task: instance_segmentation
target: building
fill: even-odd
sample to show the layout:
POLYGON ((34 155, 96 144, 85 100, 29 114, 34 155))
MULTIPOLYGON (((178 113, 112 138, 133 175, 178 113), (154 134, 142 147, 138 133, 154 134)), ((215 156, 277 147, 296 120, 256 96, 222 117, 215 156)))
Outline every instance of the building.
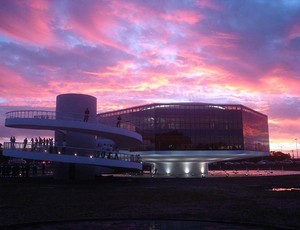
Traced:
POLYGON ((13 157, 38 160, 49 160, 55 162, 55 178, 92 178, 96 174, 132 171, 138 171, 146 168, 156 175, 171 175, 180 177, 189 176, 204 176, 208 174, 208 164, 214 162, 265 156, 269 154, 268 120, 267 116, 242 105, 197 103, 183 103, 151 104, 97 114, 97 99, 92 96, 80 94, 63 94, 57 96, 56 111, 41 111, 35 110, 11 111, 6 114, 5 126, 13 128, 54 130, 54 148, 62 151, 54 151, 52 146, 44 146, 33 147, 33 142, 25 147, 24 142, 14 143, 8 142, 4 143, 3 155, 13 157), (112 157, 117 151, 118 157, 112 157))
POLYGON ((94 179, 95 176, 103 173, 124 172, 133 171, 138 172, 142 170, 142 165, 139 158, 133 153, 126 151, 121 151, 121 149, 126 149, 136 145, 142 142, 142 136, 135 132, 117 127, 113 126, 104 125, 96 121, 97 99, 93 96, 81 94, 63 94, 56 97, 56 111, 24 110, 13 111, 6 113, 5 126, 15 128, 46 130, 54 130, 54 136, 50 142, 34 141, 22 142, 4 142, 3 156, 36 160, 44 160, 53 162, 54 178, 59 179, 84 180, 94 179), (117 145, 120 150, 113 148, 117 145))
POLYGON ((169 103, 167 104, 151 104, 98 114, 98 121, 110 125, 115 125, 134 130, 141 134, 143 138, 142 144, 130 148, 131 151, 141 155, 144 164, 150 164, 152 167, 152 172, 161 175, 188 176, 200 176, 208 174, 208 164, 213 162, 265 156, 269 154, 269 145, 268 120, 267 116, 242 105, 232 105, 197 103, 169 103))

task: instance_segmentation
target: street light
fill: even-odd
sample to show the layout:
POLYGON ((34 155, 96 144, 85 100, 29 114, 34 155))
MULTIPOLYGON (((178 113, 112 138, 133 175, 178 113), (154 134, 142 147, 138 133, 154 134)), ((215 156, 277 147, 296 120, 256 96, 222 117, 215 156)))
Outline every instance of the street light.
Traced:
POLYGON ((298 144, 297 146, 298 142, 298 139, 295 139, 296 143, 296 148, 297 158, 298 160, 298 144))

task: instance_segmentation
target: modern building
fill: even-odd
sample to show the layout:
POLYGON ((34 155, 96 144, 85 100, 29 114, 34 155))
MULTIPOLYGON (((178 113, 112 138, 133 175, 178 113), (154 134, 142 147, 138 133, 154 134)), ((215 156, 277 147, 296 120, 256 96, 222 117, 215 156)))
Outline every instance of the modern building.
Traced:
POLYGON ((94 96, 79 94, 63 94, 56 97, 56 111, 29 110, 13 111, 6 113, 5 126, 13 128, 48 130, 54 130, 54 138, 47 142, 39 141, 31 141, 30 136, 27 142, 5 142, 3 154, 4 156, 36 160, 43 160, 52 161, 54 165, 54 176, 58 179, 69 179, 80 180, 93 179, 95 175, 106 173, 136 171, 142 170, 142 165, 139 158, 133 153, 124 150, 141 143, 143 137, 136 132, 118 127, 105 125, 97 122, 96 118, 97 104, 97 100, 94 96), (116 150, 116 145, 120 148, 116 150))
POLYGON ((110 125, 117 125, 121 122, 121 126, 126 127, 130 127, 142 135, 143 139, 142 144, 130 148, 131 151, 141 155, 143 162, 152 165, 152 171, 160 175, 170 175, 179 176, 192 175, 197 176, 206 175, 208 171, 208 164, 214 162, 220 161, 242 159, 269 155, 269 145, 268 120, 267 116, 242 105, 227 104, 187 103, 169 103, 167 104, 151 104, 98 114, 98 120, 102 123, 110 125))
POLYGON ((143 166, 156 175, 171 175, 180 177, 189 176, 204 176, 208 174, 208 164, 214 162, 265 156, 269 154, 268 116, 241 105, 226 104, 185 103, 151 104, 97 114, 97 101, 95 97, 81 94, 63 94, 57 96, 56 111, 13 111, 7 113, 5 123, 6 127, 19 128, 54 130, 55 148, 61 149, 60 153, 47 147, 32 148, 32 143, 25 148, 23 143, 18 143, 14 146, 10 143, 4 143, 4 156, 41 160, 49 160, 56 162, 55 175, 59 178, 82 177, 86 178, 103 173, 124 172, 130 170, 141 170, 143 166), (116 151, 120 154, 118 158, 111 158, 116 151))

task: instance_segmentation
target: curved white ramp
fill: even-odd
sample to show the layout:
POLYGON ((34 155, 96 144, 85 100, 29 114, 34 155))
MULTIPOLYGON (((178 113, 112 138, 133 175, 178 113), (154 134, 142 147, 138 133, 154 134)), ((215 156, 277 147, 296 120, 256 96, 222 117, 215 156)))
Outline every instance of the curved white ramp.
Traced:
POLYGON ((128 130, 120 128, 110 126, 99 123, 97 123, 69 120, 44 119, 36 118, 6 118, 5 123, 5 127, 22 128, 30 129, 53 130, 68 130, 88 134, 99 136, 105 138, 114 140, 117 145, 121 148, 126 148, 142 143, 142 136, 135 132, 128 130))
POLYGON ((101 166, 113 168, 118 168, 129 169, 142 170, 142 163, 133 161, 128 161, 111 159, 107 159, 91 157, 81 156, 69 155, 57 154, 53 154, 38 152, 27 152, 8 149, 4 149, 3 154, 3 155, 7 156, 12 157, 27 159, 47 161, 66 163, 83 164, 97 166, 101 166))
MULTIPOLYGON (((57 113, 52 111, 44 111, 30 110, 28 111, 14 111, 6 114, 5 126, 9 127, 31 129, 71 131, 81 133, 88 134, 112 140, 115 142, 119 149, 123 149, 142 143, 142 136, 136 132, 118 127, 114 127, 99 123, 95 121, 84 122, 83 120, 75 119, 67 115, 57 117, 57 113)), ((58 151, 52 151, 52 146, 50 151, 50 146, 42 146, 34 147, 27 145, 27 147, 23 147, 23 143, 4 143, 3 155, 13 157, 28 159, 52 161, 56 162, 80 164, 99 166, 114 168, 132 169, 137 170, 142 170, 142 165, 139 160, 135 155, 123 153, 119 153, 118 157, 114 158, 110 156, 99 158, 99 149, 86 149, 66 146, 67 150, 62 154, 58 151)), ((54 147, 58 148, 59 146, 54 147)))

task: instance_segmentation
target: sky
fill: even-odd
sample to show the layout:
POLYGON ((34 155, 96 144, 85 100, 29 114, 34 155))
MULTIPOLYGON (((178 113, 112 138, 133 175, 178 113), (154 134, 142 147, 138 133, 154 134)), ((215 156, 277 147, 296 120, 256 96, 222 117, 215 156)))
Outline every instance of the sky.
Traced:
POLYGON ((20 130, 4 127, 6 112, 15 110, 32 109, 55 110, 56 96, 65 93, 81 93, 96 96, 98 104, 98 112, 107 111, 157 102, 193 102, 242 104, 267 115, 269 119, 270 150, 295 150, 297 142, 300 149, 300 1, 296 0, 168 0, 138 0, 134 1, 92 0, 1 0, 0 13, 0 142, 7 141, 13 134, 17 139, 29 135, 38 135, 34 131, 20 130))

